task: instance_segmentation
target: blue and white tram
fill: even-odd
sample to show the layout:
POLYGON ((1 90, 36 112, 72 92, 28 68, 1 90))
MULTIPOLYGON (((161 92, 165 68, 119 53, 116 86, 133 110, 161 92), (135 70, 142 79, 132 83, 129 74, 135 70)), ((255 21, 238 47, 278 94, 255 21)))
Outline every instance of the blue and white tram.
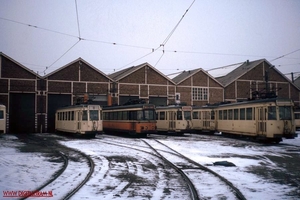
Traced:
POLYGON ((61 132, 70 133, 78 136, 89 137, 95 137, 96 134, 103 132, 102 113, 102 109, 100 105, 93 105, 83 104, 81 105, 76 105, 57 109, 55 116, 55 128, 56 132, 61 132))
POLYGON ((6 106, 1 104, 0 107, 0 133, 6 133, 6 106))

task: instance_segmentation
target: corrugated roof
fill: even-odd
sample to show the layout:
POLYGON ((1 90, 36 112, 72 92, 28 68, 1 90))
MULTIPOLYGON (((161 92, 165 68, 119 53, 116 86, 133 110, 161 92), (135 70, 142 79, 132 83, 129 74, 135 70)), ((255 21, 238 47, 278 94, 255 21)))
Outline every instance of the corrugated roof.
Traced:
POLYGON ((172 79, 176 84, 179 84, 190 77, 197 73, 201 71, 214 80, 222 86, 222 84, 216 79, 207 72, 202 69, 203 68, 200 68, 192 70, 184 71, 180 74, 172 79))
POLYGON ((109 75, 108 76, 113 79, 113 80, 118 81, 133 73, 138 70, 146 66, 152 69, 162 76, 167 80, 174 84, 175 86, 175 82, 174 81, 163 74, 154 67, 150 65, 150 64, 146 62, 147 63, 145 63, 135 66, 130 67, 116 72, 109 75))
POLYGON ((224 76, 216 78, 223 86, 227 86, 228 85, 246 73, 262 62, 266 60, 265 59, 261 59, 259 60, 253 61, 251 62, 247 61, 242 64, 238 67, 224 76))
POLYGON ((180 74, 172 79, 176 84, 177 84, 183 81, 194 74, 195 73, 201 69, 194 69, 196 70, 192 70, 184 71, 180 74))
POLYGON ((111 78, 117 81, 129 75, 139 69, 147 64, 148 63, 144 63, 136 66, 132 66, 130 67, 116 72, 108 75, 111 78))
POLYGON ((79 58, 67 64, 62 67, 58 68, 58 69, 44 76, 43 78, 46 78, 60 71, 65 68, 66 68, 75 63, 80 61, 84 63, 88 66, 96 71, 100 74, 112 81, 114 81, 111 78, 101 71, 86 61, 80 57, 79 58))
POLYGON ((300 76, 298 77, 294 80, 294 84, 300 89, 300 76))

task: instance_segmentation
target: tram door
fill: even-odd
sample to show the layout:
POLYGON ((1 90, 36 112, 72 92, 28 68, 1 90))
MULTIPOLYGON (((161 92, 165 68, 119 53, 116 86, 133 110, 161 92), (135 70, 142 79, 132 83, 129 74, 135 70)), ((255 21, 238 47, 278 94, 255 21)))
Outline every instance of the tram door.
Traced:
POLYGON ((76 111, 76 116, 77 128, 77 132, 80 132, 81 128, 81 121, 82 115, 82 111, 76 111))
POLYGON ((266 120, 267 108, 265 107, 260 107, 258 108, 257 127, 257 133, 261 135, 265 135, 267 130, 265 129, 267 129, 266 124, 266 120))
POLYGON ((176 119, 175 116, 176 118, 176 113, 173 111, 168 111, 169 130, 175 130, 176 126, 176 119))
POLYGON ((204 130, 208 130, 210 127, 210 117, 211 119, 210 115, 210 111, 203 111, 203 128, 204 130))

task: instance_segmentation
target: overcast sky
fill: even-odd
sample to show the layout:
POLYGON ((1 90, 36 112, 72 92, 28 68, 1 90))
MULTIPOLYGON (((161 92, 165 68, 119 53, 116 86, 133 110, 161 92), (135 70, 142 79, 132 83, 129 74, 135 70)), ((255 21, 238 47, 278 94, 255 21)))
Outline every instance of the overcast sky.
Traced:
MULTIPOLYGON (((196 0, 193 4, 193 0, 83 0, 16 0, 0 0, 0 51, 41 75, 47 74, 81 57, 98 69, 107 74, 135 65, 147 62, 166 75, 185 70, 200 68, 207 70, 218 67, 265 58, 284 74, 293 72, 300 74, 300 0, 196 0)), ((227 71, 223 69, 208 72, 215 76, 222 75, 227 71)))

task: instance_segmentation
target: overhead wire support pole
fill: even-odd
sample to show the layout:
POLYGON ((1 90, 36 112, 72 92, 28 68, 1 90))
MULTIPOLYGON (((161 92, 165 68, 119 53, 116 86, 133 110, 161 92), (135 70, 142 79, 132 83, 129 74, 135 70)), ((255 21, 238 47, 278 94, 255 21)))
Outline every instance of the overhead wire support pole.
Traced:
POLYGON ((79 23, 78 11, 77 4, 77 0, 75 0, 76 12, 77 20, 78 32, 79 36, 79 40, 81 40, 80 28, 79 23))

